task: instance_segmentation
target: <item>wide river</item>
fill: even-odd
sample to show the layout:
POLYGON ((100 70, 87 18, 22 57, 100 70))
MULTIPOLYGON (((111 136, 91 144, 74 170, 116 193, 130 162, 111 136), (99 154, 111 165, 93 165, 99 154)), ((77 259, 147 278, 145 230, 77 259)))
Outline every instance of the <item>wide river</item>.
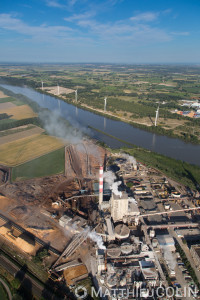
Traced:
MULTIPOLYGON (((45 95, 27 87, 23 87, 1 84, 1 86, 15 93, 24 95, 36 102, 42 107, 47 108, 52 111, 56 111, 63 117, 71 122, 76 127, 85 129, 89 125, 125 141, 165 155, 177 159, 191 163, 200 166, 200 145, 194 145, 190 143, 186 143, 181 140, 160 135, 136 128, 126 123, 119 121, 115 121, 96 114, 83 109, 80 109, 71 104, 62 101, 52 96, 45 95)), ((123 143, 96 131, 88 130, 87 133, 94 138, 104 142, 112 148, 117 148, 125 145, 123 143)))

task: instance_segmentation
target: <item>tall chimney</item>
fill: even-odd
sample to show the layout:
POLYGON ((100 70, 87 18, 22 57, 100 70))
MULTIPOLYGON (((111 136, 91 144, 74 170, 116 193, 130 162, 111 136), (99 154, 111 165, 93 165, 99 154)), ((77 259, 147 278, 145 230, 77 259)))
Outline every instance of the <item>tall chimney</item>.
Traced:
POLYGON ((103 166, 100 166, 99 175, 99 206, 100 208, 103 201, 103 166))

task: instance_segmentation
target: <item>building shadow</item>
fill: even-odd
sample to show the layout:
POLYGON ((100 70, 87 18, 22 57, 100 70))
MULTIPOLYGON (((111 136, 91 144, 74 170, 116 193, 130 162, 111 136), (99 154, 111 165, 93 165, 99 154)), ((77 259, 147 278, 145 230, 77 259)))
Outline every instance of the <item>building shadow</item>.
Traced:
POLYGON ((24 299, 28 300, 32 300, 33 298, 32 288, 32 284, 31 279, 27 278, 26 275, 28 269, 26 264, 22 266, 20 270, 16 273, 15 278, 19 280, 21 282, 20 286, 17 291, 18 295, 19 295, 24 299))

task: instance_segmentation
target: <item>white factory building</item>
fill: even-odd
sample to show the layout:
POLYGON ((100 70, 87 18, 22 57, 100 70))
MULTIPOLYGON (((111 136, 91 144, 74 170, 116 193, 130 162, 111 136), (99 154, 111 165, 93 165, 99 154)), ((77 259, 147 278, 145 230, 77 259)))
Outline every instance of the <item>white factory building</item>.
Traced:
POLYGON ((122 192, 118 195, 115 195, 113 192, 110 202, 111 211, 111 215, 112 217, 114 222, 121 221, 125 220, 124 219, 124 218, 132 216, 134 217, 140 215, 140 212, 138 208, 137 203, 134 198, 129 198, 126 192, 122 192))

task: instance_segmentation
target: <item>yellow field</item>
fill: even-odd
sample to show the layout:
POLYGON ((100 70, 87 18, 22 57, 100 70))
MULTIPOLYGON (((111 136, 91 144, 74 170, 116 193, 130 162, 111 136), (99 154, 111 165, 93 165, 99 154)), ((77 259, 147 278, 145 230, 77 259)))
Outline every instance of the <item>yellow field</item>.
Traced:
POLYGON ((0 113, 7 113, 8 115, 12 115, 12 117, 10 118, 18 120, 23 119, 34 117, 37 117, 37 114, 33 112, 33 110, 27 105, 20 105, 22 106, 9 107, 11 108, 4 109, 0 109, 0 113))
POLYGON ((0 163, 9 166, 14 166, 33 159, 42 155, 50 152, 60 148, 64 145, 62 141, 61 140, 51 136, 49 136, 38 134, 40 135, 36 135, 5 144, 0 146, 0 163))

